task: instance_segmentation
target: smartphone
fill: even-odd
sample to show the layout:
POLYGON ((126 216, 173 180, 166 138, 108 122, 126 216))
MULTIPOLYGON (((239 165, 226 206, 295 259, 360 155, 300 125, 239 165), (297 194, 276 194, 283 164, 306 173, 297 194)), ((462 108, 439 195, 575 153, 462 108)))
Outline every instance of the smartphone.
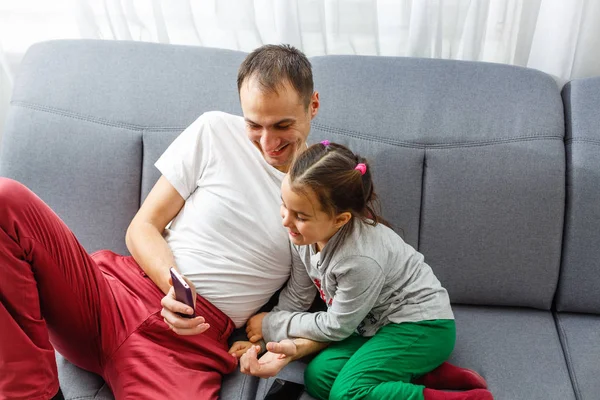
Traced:
POLYGON ((192 290, 179 272, 172 267, 171 266, 170 272, 175 293, 176 300, 185 304, 191 307, 194 312, 190 315, 191 314, 176 313, 180 316, 186 318, 194 318, 195 314, 193 298, 192 290))

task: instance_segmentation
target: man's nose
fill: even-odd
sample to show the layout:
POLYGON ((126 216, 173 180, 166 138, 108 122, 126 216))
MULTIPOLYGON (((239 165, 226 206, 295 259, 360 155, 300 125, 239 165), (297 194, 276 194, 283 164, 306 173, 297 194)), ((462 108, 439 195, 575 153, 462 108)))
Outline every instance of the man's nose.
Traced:
POLYGON ((262 135, 261 140, 261 146, 264 151, 273 151, 279 147, 281 142, 280 138, 274 133, 267 128, 265 128, 262 135))

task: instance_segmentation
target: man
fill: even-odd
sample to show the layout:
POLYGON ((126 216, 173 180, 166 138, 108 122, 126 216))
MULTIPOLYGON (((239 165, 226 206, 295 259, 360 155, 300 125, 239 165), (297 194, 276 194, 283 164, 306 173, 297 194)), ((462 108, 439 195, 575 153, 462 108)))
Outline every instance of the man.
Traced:
POLYGON ((244 118, 217 112, 203 114, 172 143, 155 165, 163 173, 127 229, 126 244, 133 257, 123 257, 106 250, 88 255, 67 227, 46 204, 20 183, 0 178, 0 325, 3 331, 0 343, 0 399, 38 399, 61 398, 53 349, 78 366, 103 376, 117 399, 217 398, 222 375, 234 371, 238 360, 227 352, 227 340, 234 327, 241 327, 291 276, 289 288, 281 293, 280 306, 292 309, 307 309, 307 297, 298 292, 314 290, 300 263, 293 269, 289 240, 279 218, 280 183, 295 153, 305 145, 311 122, 319 110, 319 95, 314 90, 310 63, 302 53, 292 47, 267 45, 248 55, 238 71, 238 87, 244 118), (183 318, 176 313, 191 313, 191 308, 175 300, 169 273, 170 266, 177 268, 196 289, 195 318, 183 318))

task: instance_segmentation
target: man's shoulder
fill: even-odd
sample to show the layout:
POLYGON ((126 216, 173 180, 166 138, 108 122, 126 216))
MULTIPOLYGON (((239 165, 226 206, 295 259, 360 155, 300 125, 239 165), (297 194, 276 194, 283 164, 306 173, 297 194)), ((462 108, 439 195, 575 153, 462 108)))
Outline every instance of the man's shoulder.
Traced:
POLYGON ((194 130, 200 132, 204 132, 203 135, 207 135, 213 138, 214 140, 230 142, 232 139, 240 143, 242 139, 246 139, 245 130, 245 123, 243 117, 219 111, 209 111, 200 115, 194 124, 195 126, 194 130))
POLYGON ((220 111, 209 111, 202 114, 198 119, 211 124, 216 124, 225 123, 239 125, 243 125, 244 121, 243 117, 235 115, 220 111))
POLYGON ((229 143, 232 139, 237 142, 241 142, 242 138, 246 139, 245 130, 245 123, 243 117, 219 111, 210 111, 202 114, 182 133, 185 137, 192 138, 204 138, 201 140, 210 140, 229 143))

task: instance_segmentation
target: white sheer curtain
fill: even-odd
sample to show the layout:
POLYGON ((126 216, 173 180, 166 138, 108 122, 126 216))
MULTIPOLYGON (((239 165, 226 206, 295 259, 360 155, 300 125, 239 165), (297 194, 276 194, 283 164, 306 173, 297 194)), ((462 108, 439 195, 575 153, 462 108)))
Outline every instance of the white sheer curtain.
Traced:
POLYGON ((594 0, 51 0, 0 0, 0 136, 14 78, 23 55, 31 44, 39 41, 62 38, 90 38, 114 40, 130 40, 208 46, 249 51, 265 43, 290 43, 302 49, 307 55, 340 54, 427 57, 486 61, 519 65, 539 69, 556 77, 561 81, 600 74, 600 1, 594 0))

